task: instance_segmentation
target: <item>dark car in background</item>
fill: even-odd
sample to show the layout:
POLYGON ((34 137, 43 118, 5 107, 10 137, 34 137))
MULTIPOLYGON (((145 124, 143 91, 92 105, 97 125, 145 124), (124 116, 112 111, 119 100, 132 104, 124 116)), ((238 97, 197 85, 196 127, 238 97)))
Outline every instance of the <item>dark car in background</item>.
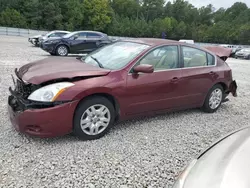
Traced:
POLYGON ((49 32, 45 34, 33 36, 28 38, 28 41, 34 45, 38 47, 42 41, 46 40, 47 39, 54 39, 58 38, 56 39, 60 38, 65 35, 71 32, 67 31, 59 30, 55 30, 50 32, 49 32))
POLYGON ((70 53, 77 54, 81 53, 83 54, 87 54, 107 44, 112 43, 107 34, 101 32, 93 31, 77 31, 68 34, 59 39, 48 39, 42 42, 41 44, 41 48, 45 51, 50 53, 51 55, 66 56, 70 53))
POLYGON ((235 57, 235 58, 239 58, 246 59, 250 60, 250 48, 246 48, 242 49, 240 51, 236 52, 235 57))
POLYGON ((220 139, 213 144, 207 149, 203 152, 195 159, 190 162, 179 176, 173 188, 249 188, 250 186, 249 170, 250 162, 250 127, 245 127, 230 133, 221 139, 220 139))

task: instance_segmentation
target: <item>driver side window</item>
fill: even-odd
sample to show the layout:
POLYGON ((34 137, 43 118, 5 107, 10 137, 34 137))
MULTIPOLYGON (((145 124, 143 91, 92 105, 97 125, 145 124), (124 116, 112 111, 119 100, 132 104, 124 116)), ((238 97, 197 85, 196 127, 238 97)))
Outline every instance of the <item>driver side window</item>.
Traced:
POLYGON ((148 53, 139 63, 140 64, 149 64, 154 66, 154 69, 155 71, 162 70, 174 69, 179 67, 178 60, 178 47, 176 46, 165 46, 156 49, 148 53))

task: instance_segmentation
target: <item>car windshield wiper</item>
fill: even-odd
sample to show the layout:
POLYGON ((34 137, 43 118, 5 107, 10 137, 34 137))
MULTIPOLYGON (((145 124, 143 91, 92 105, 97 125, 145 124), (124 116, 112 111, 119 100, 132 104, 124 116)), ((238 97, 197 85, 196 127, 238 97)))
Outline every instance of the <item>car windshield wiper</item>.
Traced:
POLYGON ((102 64, 98 61, 99 60, 92 56, 89 56, 96 61, 100 68, 104 68, 102 64))

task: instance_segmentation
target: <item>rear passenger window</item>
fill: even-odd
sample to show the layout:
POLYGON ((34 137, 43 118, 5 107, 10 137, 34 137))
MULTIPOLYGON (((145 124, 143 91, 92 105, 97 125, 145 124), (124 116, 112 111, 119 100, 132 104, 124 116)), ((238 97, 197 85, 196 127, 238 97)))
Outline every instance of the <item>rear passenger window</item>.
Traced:
POLYGON ((101 38, 101 36, 95 33, 88 33, 87 36, 87 38, 101 38))
POLYGON ((207 57, 208 65, 215 65, 215 60, 214 56, 210 55, 212 54, 207 53, 207 57))
POLYGON ((184 65, 185 68, 190 67, 195 67, 206 66, 208 65, 207 60, 207 53, 201 50, 194 48, 190 47, 182 46, 183 59, 184 65))

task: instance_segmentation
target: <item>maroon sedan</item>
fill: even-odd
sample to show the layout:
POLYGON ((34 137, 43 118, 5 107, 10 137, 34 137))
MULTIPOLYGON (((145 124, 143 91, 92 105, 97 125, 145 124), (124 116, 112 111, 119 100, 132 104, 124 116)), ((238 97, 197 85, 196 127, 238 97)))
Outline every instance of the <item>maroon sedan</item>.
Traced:
POLYGON ((100 138, 111 128, 115 121, 169 111, 200 107, 206 112, 212 113, 218 109, 223 101, 227 101, 227 97, 230 92, 236 97, 237 84, 232 78, 232 72, 229 66, 223 61, 225 54, 217 53, 218 49, 214 50, 208 50, 197 46, 170 40, 156 39, 137 39, 131 40, 117 41, 93 52, 81 59, 58 57, 53 57, 24 65, 19 70, 15 69, 16 79, 12 77, 16 88, 9 88, 11 94, 8 99, 10 120, 17 130, 26 134, 42 137, 51 137, 63 135, 71 132, 85 140, 100 138))

